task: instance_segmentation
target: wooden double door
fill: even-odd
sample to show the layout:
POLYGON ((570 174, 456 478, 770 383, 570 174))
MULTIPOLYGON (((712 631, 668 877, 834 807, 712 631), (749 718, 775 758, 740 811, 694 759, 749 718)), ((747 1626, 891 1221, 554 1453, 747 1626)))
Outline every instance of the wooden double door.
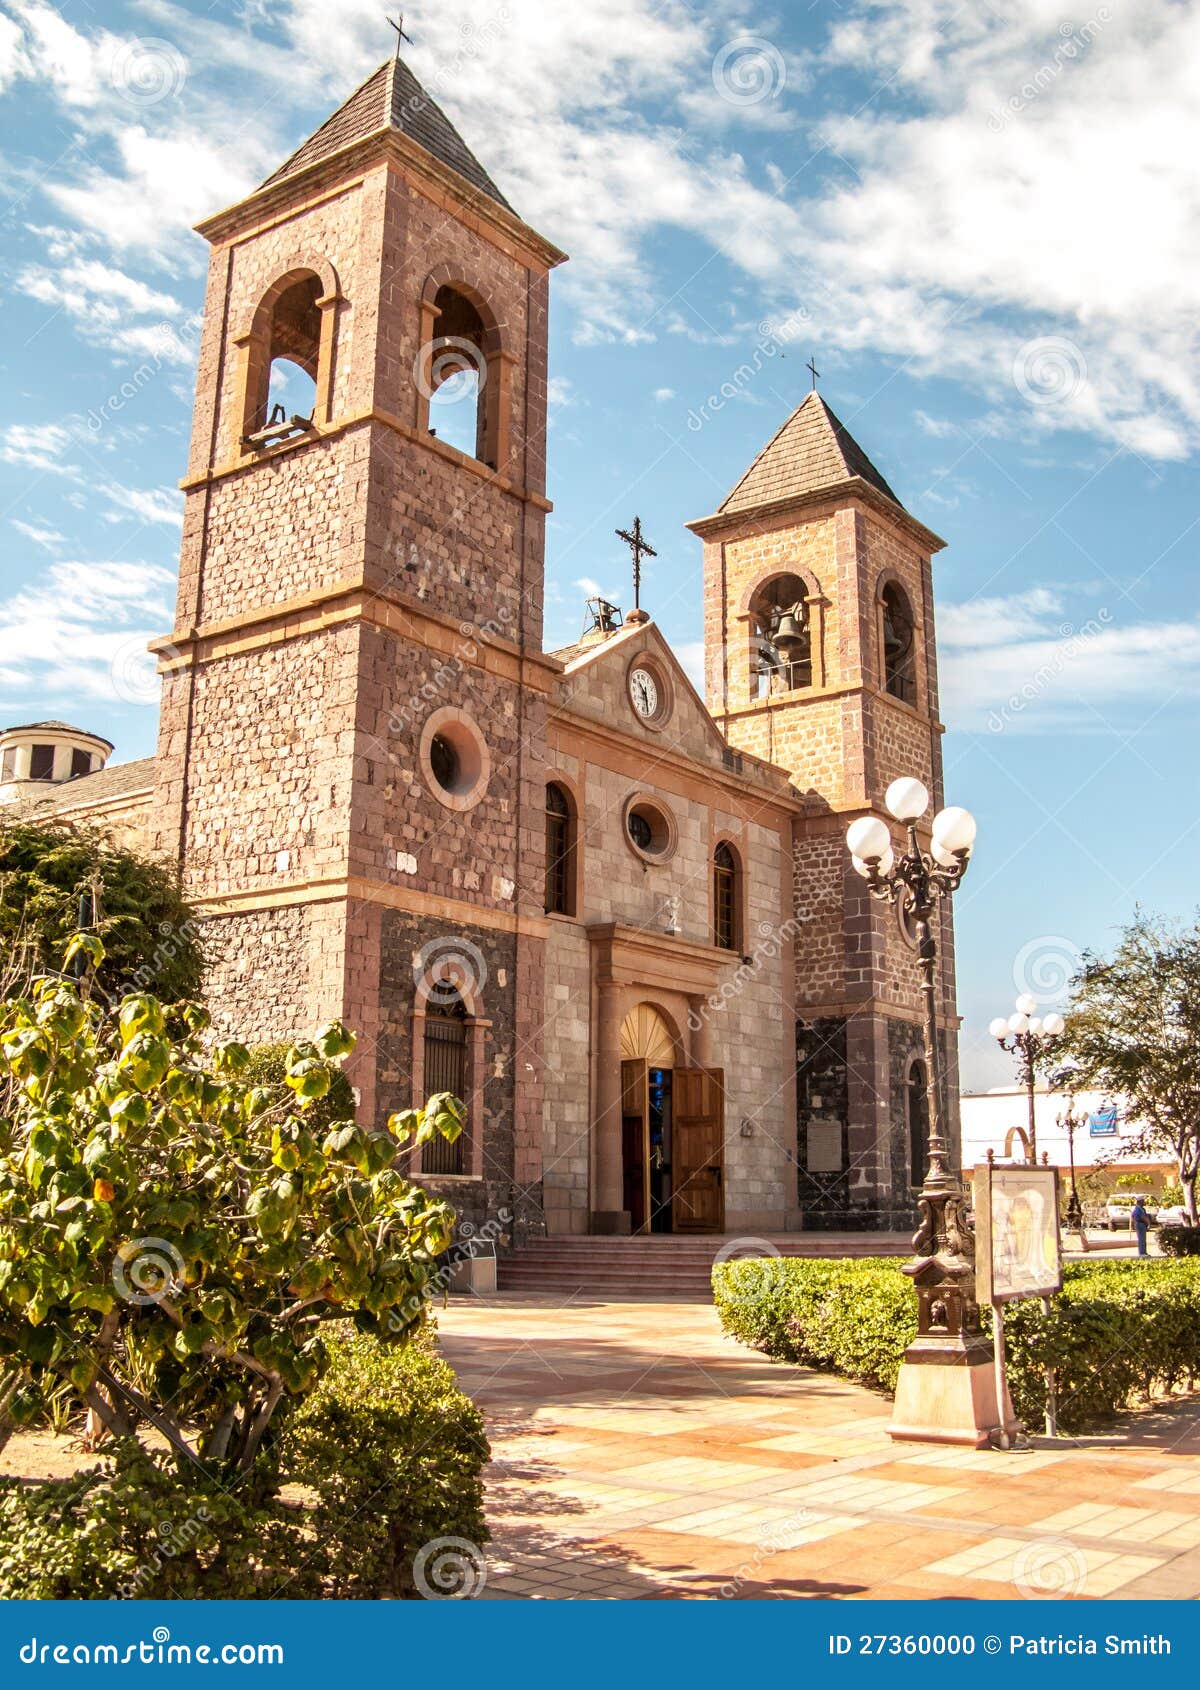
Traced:
POLYGON ((667 1071, 665 1087, 662 1070, 653 1070, 645 1058, 622 1061, 622 1140, 625 1208, 630 1212, 632 1232, 720 1233, 724 1226, 724 1089, 722 1069, 676 1067, 667 1071))

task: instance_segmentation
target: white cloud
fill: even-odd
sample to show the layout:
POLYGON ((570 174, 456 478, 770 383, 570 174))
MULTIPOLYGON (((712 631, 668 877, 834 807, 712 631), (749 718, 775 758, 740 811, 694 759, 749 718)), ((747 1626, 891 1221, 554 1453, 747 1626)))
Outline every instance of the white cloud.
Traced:
POLYGON ((158 361, 191 365, 195 356, 195 347, 169 319, 183 317, 184 307, 177 299, 106 263, 93 259, 71 259, 55 271, 40 265, 28 265, 17 274, 16 289, 41 303, 66 313, 85 340, 117 353, 151 356, 158 361), (159 319, 153 322, 130 321, 147 315, 159 319))
POLYGON ((705 649, 702 641, 684 643, 673 648, 675 654, 685 672, 703 700, 705 693, 705 649))
POLYGON ((653 399, 659 403, 664 403, 672 399, 676 396, 676 391, 672 387, 657 387, 653 392, 653 399))
POLYGON ((62 457, 73 441, 69 429, 57 424, 26 425, 11 424, 0 430, 0 461, 32 469, 57 473, 70 473, 69 466, 62 464, 62 457))
POLYGON ((49 566, 36 585, 26 586, 0 602, 0 675, 8 687, 35 693, 38 699, 87 697, 128 700, 130 653, 171 626, 174 579, 168 570, 142 562, 64 562, 49 566))
POLYGON ((1113 732, 1115 708, 1132 698, 1193 699, 1200 693, 1200 621, 1173 620, 1121 623, 1110 609, 1101 605, 1077 619, 1065 615, 1061 595, 1048 589, 1035 589, 1008 598, 990 597, 943 608, 939 615, 939 668, 943 717, 952 728, 986 732, 1113 732))
POLYGON ((114 522, 135 518, 146 524, 157 523, 179 527, 182 522, 182 495, 172 489, 131 489, 116 483, 102 484, 98 489, 117 509, 106 514, 106 521, 114 522))
POLYGON ((65 543, 65 536, 52 528, 26 522, 20 519, 12 518, 12 526, 35 544, 47 550, 53 550, 65 543))

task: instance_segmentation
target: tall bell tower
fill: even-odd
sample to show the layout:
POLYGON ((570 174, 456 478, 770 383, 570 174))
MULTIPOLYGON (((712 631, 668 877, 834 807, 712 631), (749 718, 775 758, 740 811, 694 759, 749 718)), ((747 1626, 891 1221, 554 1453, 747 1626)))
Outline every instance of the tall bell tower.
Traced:
MULTIPOLYGON (((808 1226, 907 1226, 923 1171, 924 1078, 918 973, 911 926, 893 907, 874 902, 851 867, 843 836, 851 818, 882 807, 887 786, 901 774, 920 777, 940 805, 942 782, 931 559, 944 542, 914 518, 818 393, 812 392, 783 425, 712 515, 689 525, 704 541, 707 705, 731 744, 788 769, 807 806, 793 839, 796 933, 798 1199, 808 1226)), ((958 1127, 953 938, 949 909, 942 905, 940 1022, 950 1119, 958 1127)))
POLYGON ((427 1151, 423 1175, 452 1187, 459 1214, 475 1220, 511 1206, 536 1210, 540 1174, 543 836, 540 779, 551 668, 541 656, 548 271, 565 256, 522 221, 435 102, 398 57, 382 66, 251 196, 200 225, 211 249, 190 457, 175 630, 156 647, 164 680, 156 817, 158 852, 179 864, 189 894, 204 910, 213 958, 212 995, 231 1031, 252 1042, 294 1038, 336 1014, 360 1035, 352 1071, 366 1121, 378 1122, 444 1084, 467 1096, 471 1127, 453 1151, 427 1151))

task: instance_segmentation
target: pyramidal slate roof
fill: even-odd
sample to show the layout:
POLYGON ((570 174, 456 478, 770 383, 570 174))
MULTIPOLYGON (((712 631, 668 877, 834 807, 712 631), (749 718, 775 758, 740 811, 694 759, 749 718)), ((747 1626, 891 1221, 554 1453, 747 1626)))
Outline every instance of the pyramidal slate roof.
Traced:
POLYGON ((721 515, 745 511, 781 500, 816 493, 860 477, 903 509, 902 502, 872 462, 816 391, 810 393, 763 449, 718 509, 721 515))
POLYGON ((261 186, 268 188, 368 137, 390 129, 401 132, 508 211, 514 210, 468 147, 457 130, 400 57, 383 63, 312 136, 307 139, 261 186))

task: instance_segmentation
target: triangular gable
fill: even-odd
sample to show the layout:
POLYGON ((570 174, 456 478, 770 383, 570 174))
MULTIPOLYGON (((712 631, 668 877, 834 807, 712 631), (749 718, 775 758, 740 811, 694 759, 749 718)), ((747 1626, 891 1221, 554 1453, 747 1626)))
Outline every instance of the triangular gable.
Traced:
MULTIPOLYGON (((727 769, 749 768, 778 776, 781 783, 790 784, 789 772, 730 746, 658 625, 652 620, 641 623, 629 623, 603 641, 574 648, 565 665, 562 680, 567 681, 613 667, 623 695, 626 670, 639 643, 650 648, 669 675, 675 695, 675 716, 682 710, 689 712, 704 735, 708 747, 727 769)), ((626 730, 632 738, 654 742, 655 731, 639 724, 631 709, 622 722, 608 724, 626 730)), ((572 701, 569 689, 558 705, 564 713, 571 713, 572 701)), ((678 739, 678 721, 668 731, 673 739, 678 739)), ((601 703, 602 686, 595 687, 596 703, 601 703)))

